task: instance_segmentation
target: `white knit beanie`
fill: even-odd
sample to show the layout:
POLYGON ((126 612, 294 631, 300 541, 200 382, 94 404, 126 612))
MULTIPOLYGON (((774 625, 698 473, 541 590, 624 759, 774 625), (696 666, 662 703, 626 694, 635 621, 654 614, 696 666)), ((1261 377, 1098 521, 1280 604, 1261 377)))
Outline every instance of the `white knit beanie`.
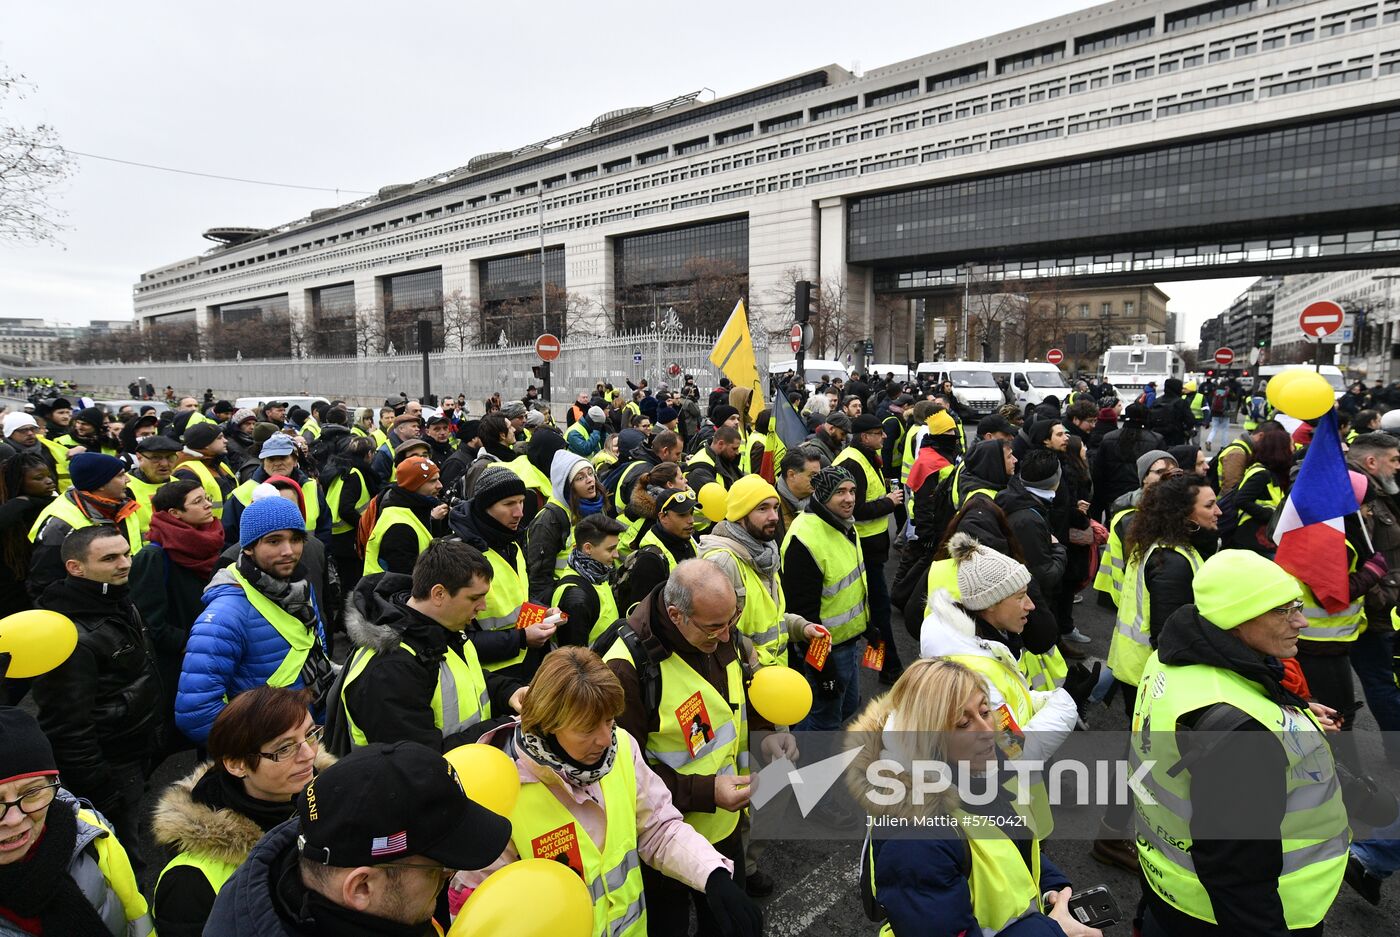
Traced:
POLYGON ((982 545, 976 539, 965 533, 957 533, 948 541, 949 554, 955 561, 958 586, 961 595, 960 602, 964 608, 973 611, 984 610, 1027 587, 1032 579, 1025 566, 1011 558, 982 545))

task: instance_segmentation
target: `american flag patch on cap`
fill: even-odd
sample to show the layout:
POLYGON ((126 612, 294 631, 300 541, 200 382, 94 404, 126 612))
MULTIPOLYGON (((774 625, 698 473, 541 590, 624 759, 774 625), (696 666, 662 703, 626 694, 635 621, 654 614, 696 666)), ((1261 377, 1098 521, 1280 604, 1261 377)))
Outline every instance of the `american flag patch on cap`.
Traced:
POLYGON ((407 835, 405 830, 385 837, 373 837, 371 845, 371 856, 393 855, 401 853, 407 850, 407 835))

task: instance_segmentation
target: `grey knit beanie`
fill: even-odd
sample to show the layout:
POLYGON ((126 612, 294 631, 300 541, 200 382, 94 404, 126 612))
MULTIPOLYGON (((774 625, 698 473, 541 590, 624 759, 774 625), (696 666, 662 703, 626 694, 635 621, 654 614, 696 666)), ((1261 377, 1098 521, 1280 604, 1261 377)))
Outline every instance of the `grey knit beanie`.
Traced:
POLYGON ((956 533, 948 542, 949 555, 954 559, 961 606, 972 611, 984 610, 1027 587, 1032 578, 1024 565, 1007 556, 982 545, 976 539, 965 533, 956 533))
POLYGON ((1174 466, 1178 464, 1176 459, 1167 451, 1155 449, 1145 453, 1136 460, 1136 466, 1137 474, 1140 484, 1144 482, 1151 467, 1156 461, 1166 459, 1174 466))

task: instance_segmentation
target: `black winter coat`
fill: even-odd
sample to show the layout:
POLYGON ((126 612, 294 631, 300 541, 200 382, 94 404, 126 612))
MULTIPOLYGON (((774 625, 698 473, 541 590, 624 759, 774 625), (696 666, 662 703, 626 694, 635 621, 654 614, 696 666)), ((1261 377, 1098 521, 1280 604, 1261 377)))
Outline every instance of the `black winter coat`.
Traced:
POLYGON ((1027 569, 1046 597, 1057 595, 1064 577, 1066 562, 1066 551, 1063 543, 1051 543, 1052 530, 1049 515, 1049 505, 1026 490, 1024 482, 1018 476, 1011 479, 1006 489, 997 495, 996 504, 1002 509, 1022 551, 1027 569))
POLYGON ((1154 432, 1144 429, 1140 431, 1136 444, 1130 447, 1123 444, 1123 434, 1127 428, 1121 428, 1108 433, 1103 437, 1091 463, 1091 471, 1094 495, 1091 517, 1098 517, 1119 497, 1140 487, 1136 465, 1137 458, 1150 450, 1167 448, 1162 439, 1154 432))
POLYGON ((171 705, 169 693, 162 687, 153 650, 140 617, 124 586, 112 586, 69 576, 50 585, 39 598, 38 606, 72 618, 78 633, 77 647, 63 664, 34 680, 31 691, 38 708, 39 723, 52 746, 66 789, 93 802, 100 810, 119 810, 120 785, 114 783, 112 764, 142 762, 159 753, 163 712, 171 705))

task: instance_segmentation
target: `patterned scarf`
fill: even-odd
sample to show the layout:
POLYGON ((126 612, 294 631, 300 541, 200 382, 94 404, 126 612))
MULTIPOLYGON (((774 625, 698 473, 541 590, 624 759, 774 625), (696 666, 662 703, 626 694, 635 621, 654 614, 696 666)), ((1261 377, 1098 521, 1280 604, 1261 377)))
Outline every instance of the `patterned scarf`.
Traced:
POLYGON ((581 575, 587 581, 595 585, 600 585, 607 582, 612 568, 605 564, 587 555, 576 547, 570 554, 568 561, 568 565, 581 575))
POLYGON ((598 782, 612 770, 617 751, 616 732, 607 751, 598 762, 592 765, 582 765, 571 758, 552 736, 541 737, 525 731, 517 724, 514 739, 516 746, 522 749, 538 764, 553 771, 572 787, 583 788, 598 782))

